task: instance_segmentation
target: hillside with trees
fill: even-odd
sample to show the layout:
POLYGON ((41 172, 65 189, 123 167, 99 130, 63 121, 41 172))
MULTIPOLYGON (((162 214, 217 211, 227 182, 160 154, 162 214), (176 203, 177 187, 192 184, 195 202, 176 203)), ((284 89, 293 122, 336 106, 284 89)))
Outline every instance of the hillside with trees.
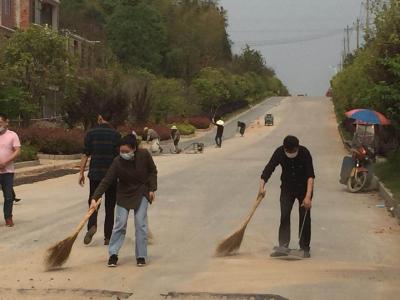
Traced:
POLYGON ((247 47, 239 54, 233 55, 227 31, 228 22, 226 12, 214 1, 192 0, 118 0, 69 0, 60 2, 60 27, 97 43, 96 56, 100 57, 95 68, 82 69, 73 54, 67 51, 64 45, 65 39, 62 33, 55 33, 49 29, 33 25, 27 31, 19 31, 0 46, 0 98, 2 109, 15 119, 22 118, 27 125, 30 119, 41 117, 53 87, 57 92, 57 111, 70 127, 81 126, 88 129, 95 121, 95 112, 105 108, 113 112, 113 124, 118 125, 128 122, 132 124, 151 122, 165 124, 173 117, 205 116, 209 117, 216 113, 222 115, 253 104, 267 97, 277 95, 288 95, 287 89, 267 65, 264 57, 257 51, 247 47))

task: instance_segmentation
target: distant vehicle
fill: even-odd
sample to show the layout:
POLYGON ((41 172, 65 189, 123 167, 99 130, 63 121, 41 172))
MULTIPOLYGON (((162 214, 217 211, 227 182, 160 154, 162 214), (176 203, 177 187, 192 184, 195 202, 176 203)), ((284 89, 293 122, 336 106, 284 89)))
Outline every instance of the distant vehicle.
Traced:
POLYGON ((306 95, 302 94, 297 94, 298 97, 304 97, 306 95))
POLYGON ((266 114, 264 119, 265 121, 265 126, 273 126, 274 124, 274 119, 272 114, 266 114))

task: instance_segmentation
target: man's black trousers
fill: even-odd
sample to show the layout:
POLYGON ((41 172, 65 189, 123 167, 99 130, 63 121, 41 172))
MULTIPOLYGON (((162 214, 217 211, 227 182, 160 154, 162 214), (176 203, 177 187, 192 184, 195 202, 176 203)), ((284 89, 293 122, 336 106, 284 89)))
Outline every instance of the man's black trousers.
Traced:
MULTIPOLYGON (((301 206, 304 199, 306 193, 298 193, 292 191, 288 191, 282 190, 280 198, 281 216, 279 232, 279 246, 289 247, 290 240, 291 234, 291 213, 293 205, 296 199, 298 200, 299 204, 299 235, 300 233, 306 211, 306 209, 301 206)), ((311 230, 311 211, 309 210, 306 217, 304 227, 300 241, 300 248, 304 250, 310 250, 311 230)))
MULTIPOLYGON (((104 238, 110 240, 112 232, 114 223, 114 214, 116 202, 116 184, 112 184, 109 188, 105 193, 105 211, 104 234, 104 238)), ((90 188, 89 207, 91 202, 92 196, 97 188, 101 181, 90 180, 90 188)), ((96 211, 92 214, 88 222, 88 227, 87 225, 88 230, 93 226, 97 226, 97 213, 100 207, 100 205, 96 211)))
POLYGON ((220 147, 222 146, 222 135, 216 135, 215 140, 217 146, 220 147))

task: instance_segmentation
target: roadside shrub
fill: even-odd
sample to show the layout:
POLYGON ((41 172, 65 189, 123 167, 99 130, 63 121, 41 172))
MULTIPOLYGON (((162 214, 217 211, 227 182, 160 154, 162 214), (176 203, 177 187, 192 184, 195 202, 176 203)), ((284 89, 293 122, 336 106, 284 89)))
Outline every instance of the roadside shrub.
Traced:
POLYGON ((146 123, 142 125, 136 125, 138 124, 132 125, 126 125, 118 127, 118 132, 120 132, 123 136, 127 134, 129 134, 134 130, 140 139, 143 135, 143 129, 146 127, 153 129, 159 134, 161 140, 166 140, 170 139, 170 128, 164 125, 150 123, 146 123))
POLYGON ((84 132, 77 129, 67 130, 60 128, 26 128, 22 129, 18 129, 16 130, 21 140, 24 144, 36 147, 39 152, 47 154, 60 154, 65 155, 81 153, 83 149, 84 132))
POLYGON ((199 129, 207 129, 210 127, 211 121, 208 117, 204 116, 194 116, 189 118, 188 122, 196 128, 199 129))
POLYGON ((16 161, 18 162, 22 162, 29 161, 37 160, 37 155, 38 151, 36 147, 31 145, 24 145, 24 143, 21 147, 21 153, 19 157, 18 157, 16 161))
POLYGON ((176 125, 182 136, 183 135, 189 135, 194 134, 196 129, 193 125, 189 124, 181 123, 176 125))

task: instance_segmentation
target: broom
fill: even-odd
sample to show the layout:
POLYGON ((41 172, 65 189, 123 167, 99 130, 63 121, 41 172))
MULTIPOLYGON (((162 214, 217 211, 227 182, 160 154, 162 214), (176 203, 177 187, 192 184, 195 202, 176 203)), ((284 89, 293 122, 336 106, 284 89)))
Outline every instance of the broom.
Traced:
POLYGON ((82 220, 76 228, 75 232, 71 235, 65 239, 57 243, 53 246, 48 249, 46 253, 45 262, 45 266, 47 270, 49 270, 60 267, 67 261, 71 252, 74 243, 78 235, 92 214, 95 212, 101 201, 101 199, 99 199, 96 204, 96 207, 90 208, 82 220))
POLYGON ((263 194, 258 194, 256 201, 249 215, 245 221, 239 229, 227 238, 220 242, 216 250, 216 251, 215 255, 219 257, 227 256, 230 255, 235 252, 240 248, 244 235, 247 226, 255 212, 257 208, 261 202, 263 200, 264 196, 263 194))

